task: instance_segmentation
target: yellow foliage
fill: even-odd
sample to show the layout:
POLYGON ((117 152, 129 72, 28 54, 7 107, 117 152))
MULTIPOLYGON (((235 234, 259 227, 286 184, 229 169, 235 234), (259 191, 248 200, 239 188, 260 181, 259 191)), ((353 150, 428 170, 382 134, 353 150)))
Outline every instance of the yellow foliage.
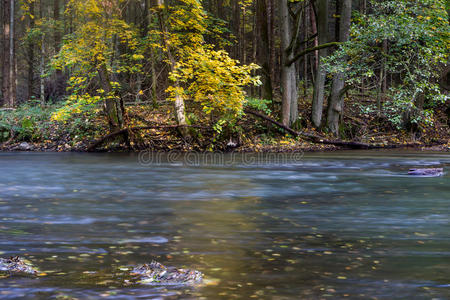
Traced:
MULTIPOLYGON (((255 64, 247 65, 239 65, 238 61, 231 58, 225 50, 215 50, 215 45, 205 44, 204 35, 207 29, 206 22, 207 17, 200 2, 195 0, 181 0, 183 5, 170 8, 170 15, 168 21, 169 32, 162 33, 170 49, 176 49, 177 62, 169 77, 175 84, 166 90, 172 100, 179 96, 186 100, 190 99, 201 104, 204 112, 208 114, 214 111, 229 118, 236 118, 242 111, 245 98, 244 87, 250 85, 260 85, 259 77, 252 76, 252 72, 259 67, 255 64)), ((244 6, 252 1, 245 1, 244 6)))

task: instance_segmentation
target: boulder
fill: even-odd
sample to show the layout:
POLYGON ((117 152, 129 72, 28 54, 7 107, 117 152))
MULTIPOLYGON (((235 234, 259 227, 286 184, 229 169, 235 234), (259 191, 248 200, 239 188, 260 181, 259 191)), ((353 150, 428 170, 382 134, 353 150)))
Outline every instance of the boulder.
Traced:
POLYGON ((32 265, 21 258, 17 256, 15 257, 11 257, 6 259, 4 258, 0 258, 0 272, 2 272, 12 274, 22 274, 37 275, 38 273, 37 269, 35 269, 32 265))
POLYGON ((153 260, 150 264, 146 264, 136 267, 131 271, 131 275, 135 275, 139 277, 139 283, 145 284, 158 285, 191 285, 199 283, 202 281, 203 275, 201 272, 195 270, 185 269, 178 269, 174 267, 167 267, 153 260))
POLYGON ((444 172, 443 168, 425 168, 423 169, 410 169, 408 173, 408 175, 418 176, 422 176, 433 177, 441 176, 445 173, 444 172))
POLYGON ((32 147, 29 143, 25 142, 23 142, 18 146, 18 150, 24 151, 28 151, 32 150, 33 146, 32 147))

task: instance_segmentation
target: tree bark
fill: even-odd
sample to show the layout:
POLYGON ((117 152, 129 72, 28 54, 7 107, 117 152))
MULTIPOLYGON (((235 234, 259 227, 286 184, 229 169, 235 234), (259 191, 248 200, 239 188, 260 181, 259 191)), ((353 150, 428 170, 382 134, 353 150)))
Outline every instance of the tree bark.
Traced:
MULTIPOLYGON (((315 127, 320 127, 322 119, 323 106, 324 98, 324 90, 326 77, 326 73, 322 66, 321 59, 326 56, 327 52, 326 48, 319 50, 319 57, 318 66, 316 72, 316 77, 313 96, 312 110, 312 114, 311 118, 313 123, 315 127)), ((326 44, 328 40, 328 0, 318 0, 318 35, 319 45, 326 44)))
MULTIPOLYGON (((338 135, 339 127, 339 121, 343 113, 344 100, 342 91, 343 91, 345 83, 345 74, 341 72, 333 76, 332 89, 330 99, 328 106, 328 117, 327 119, 328 127, 334 135, 338 135)), ((342 0, 340 23, 339 28, 340 28, 339 39, 340 42, 345 42, 349 40, 349 36, 351 19, 352 4, 352 0, 342 0)))
POLYGON ((2 3, 2 64, 2 105, 6 106, 9 101, 10 95, 10 88, 9 90, 10 83, 9 68, 10 70, 9 50, 10 42, 9 44, 10 26, 9 22, 10 18, 10 0, 3 0, 2 3))
POLYGON ((3 53, 2 62, 3 66, 2 71, 2 84, 3 102, 3 106, 11 108, 15 106, 16 102, 16 69, 15 36, 15 0, 3 0, 3 53))
MULTIPOLYGON (((160 26, 162 33, 164 46, 166 50, 169 62, 170 71, 174 71, 176 62, 168 42, 167 41, 167 36, 168 30, 166 26, 165 20, 165 16, 167 16, 167 5, 166 0, 157 2, 161 5, 161 2, 164 2, 164 6, 163 11, 159 11, 159 20, 160 26)), ((175 117, 178 125, 187 125, 185 114, 185 106, 184 101, 182 97, 179 93, 175 93, 175 117)), ((182 127, 180 131, 185 138, 189 135, 186 127, 182 127)), ((175 88, 179 88, 179 81, 174 81, 175 88)))
POLYGON ((289 13, 288 0, 281 0, 279 9, 281 26, 280 30, 281 32, 281 49, 282 53, 281 58, 282 62, 281 67, 281 82, 282 104, 282 122, 285 126, 289 126, 298 118, 297 97, 296 70, 295 64, 287 64, 293 57, 292 49, 288 50, 293 36, 289 13))
POLYGON ((107 70, 106 65, 102 64, 97 70, 99 77, 101 85, 105 92, 104 93, 106 97, 105 104, 105 110, 107 117, 110 129, 113 132, 121 129, 123 125, 123 120, 120 108, 116 99, 112 95, 113 90, 110 81, 110 77, 107 70))
MULTIPOLYGON (((28 63, 27 85, 27 98, 29 99, 34 95, 33 91, 34 81, 34 66, 35 44, 31 41, 28 45, 27 53, 28 59, 27 57, 28 63)), ((35 26, 35 4, 33 0, 29 5, 30 5, 29 9, 32 16, 29 17, 29 27, 31 31, 35 26)))
MULTIPOLYGON (((45 34, 41 32, 41 45, 40 49, 41 53, 40 58, 40 68, 39 66, 40 72, 40 100, 42 105, 46 104, 45 103, 45 83, 44 79, 45 71, 45 34)), ((40 3, 40 19, 42 20, 44 16, 44 5, 43 0, 41 0, 40 3)))
POLYGON ((257 53, 257 60, 259 64, 262 68, 262 98, 271 100, 273 96, 272 91, 272 84, 270 72, 270 57, 269 34, 269 29, 266 0, 257 0, 256 5, 256 21, 259 34, 258 36, 256 49, 257 53))
POLYGON ((55 52, 58 52, 60 47, 61 39, 61 34, 59 25, 60 17, 60 1, 58 0, 54 0, 54 13, 53 17, 56 25, 55 27, 54 36, 54 42, 55 52))
POLYGON ((7 107, 15 107, 16 103, 16 99, 17 77, 16 57, 15 44, 15 1, 11 0, 10 3, 11 7, 10 22, 11 31, 10 36, 10 75, 11 79, 10 84, 10 99, 7 107))

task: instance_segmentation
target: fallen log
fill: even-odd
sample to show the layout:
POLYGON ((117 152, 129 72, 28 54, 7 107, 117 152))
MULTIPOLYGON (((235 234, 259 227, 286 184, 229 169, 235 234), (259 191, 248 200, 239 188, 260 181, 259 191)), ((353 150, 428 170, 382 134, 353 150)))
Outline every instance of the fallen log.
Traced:
POLYGON ((87 152, 88 150, 90 152, 95 150, 95 149, 106 141, 110 139, 112 139, 120 135, 128 134, 131 131, 136 131, 154 129, 170 129, 187 128, 185 127, 194 128, 198 128, 202 129, 206 128, 202 126, 190 125, 153 125, 151 126, 142 126, 127 128, 122 129, 111 133, 106 135, 90 144, 87 148, 87 152))
POLYGON ((267 116, 258 112, 249 109, 245 109, 244 112, 258 117, 270 122, 275 125, 283 129, 287 132, 294 136, 299 137, 304 137, 316 143, 327 144, 338 146, 347 147, 354 149, 370 149, 383 148, 382 146, 366 144, 366 143, 342 141, 343 140, 328 140, 316 135, 304 132, 298 132, 287 126, 279 122, 278 122, 267 116))

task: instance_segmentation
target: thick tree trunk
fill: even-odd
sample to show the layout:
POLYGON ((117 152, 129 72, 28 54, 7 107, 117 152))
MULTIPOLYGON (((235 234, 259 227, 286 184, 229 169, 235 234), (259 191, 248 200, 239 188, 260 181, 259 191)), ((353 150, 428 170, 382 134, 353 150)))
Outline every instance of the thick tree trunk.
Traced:
MULTIPOLYGON (((319 51, 319 57, 318 66, 316 72, 316 77, 313 96, 312 110, 312 114, 311 118, 313 123, 315 127, 320 127, 322 121, 322 117, 324 97, 324 90, 326 77, 326 73, 323 67, 321 62, 321 58, 325 57, 327 53, 327 49, 325 48, 320 50, 319 51)), ((328 0, 318 0, 318 35, 319 45, 326 44, 328 40, 328 0)))
POLYGON ((105 102, 105 106, 104 106, 108 121, 111 133, 121 129, 123 125, 123 120, 120 108, 118 104, 116 99, 111 95, 113 91, 110 81, 110 78, 106 66, 103 64, 97 69, 101 85, 105 92, 106 98, 105 102))
MULTIPOLYGON (((344 100, 342 91, 343 91, 345 83, 345 73, 338 73, 333 77, 332 90, 328 107, 328 127, 334 135, 337 135, 339 130, 339 121, 343 112, 344 100)), ((342 0, 341 15, 339 28, 340 26, 339 41, 341 42, 345 42, 349 40, 349 35, 351 19, 352 4, 352 0, 342 0)))
POLYGON ((288 0, 281 0, 279 9, 280 13, 281 30, 281 47, 282 51, 281 68, 281 81, 282 103, 282 123, 287 126, 289 126, 298 118, 297 97, 296 70, 295 63, 289 64, 288 66, 287 62, 291 61, 293 57, 292 49, 288 50, 291 43, 292 35, 292 29, 290 23, 290 17, 289 13, 288 0))

